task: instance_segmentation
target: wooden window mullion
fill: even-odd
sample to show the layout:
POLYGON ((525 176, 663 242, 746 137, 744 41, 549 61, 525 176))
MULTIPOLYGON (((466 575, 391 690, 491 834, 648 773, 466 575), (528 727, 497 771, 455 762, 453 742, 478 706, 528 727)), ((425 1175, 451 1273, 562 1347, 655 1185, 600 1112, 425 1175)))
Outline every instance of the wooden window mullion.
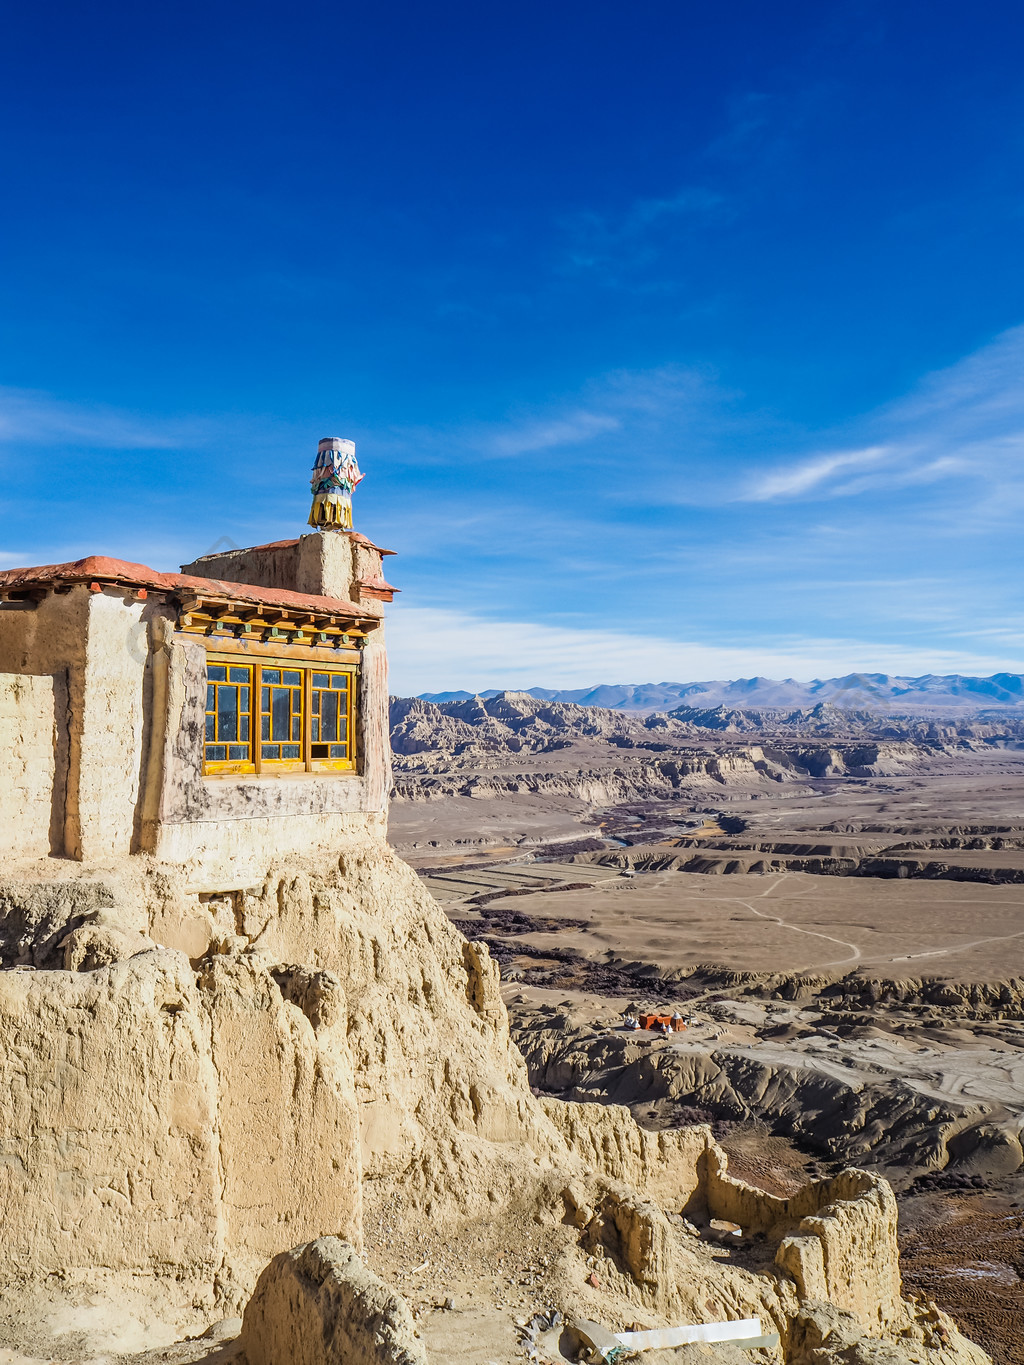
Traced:
POLYGON ((347 732, 348 746, 347 750, 353 771, 358 771, 358 759, 355 746, 356 731, 355 720, 356 696, 356 673, 353 669, 348 676, 347 703, 347 732))
POLYGON ((312 670, 305 667, 302 671, 302 738, 304 767, 307 772, 312 771, 312 757, 311 753, 312 735, 312 670))
POLYGON ((254 664, 254 682, 252 700, 252 737, 255 772, 258 776, 261 772, 262 758, 262 664, 257 660, 254 664))

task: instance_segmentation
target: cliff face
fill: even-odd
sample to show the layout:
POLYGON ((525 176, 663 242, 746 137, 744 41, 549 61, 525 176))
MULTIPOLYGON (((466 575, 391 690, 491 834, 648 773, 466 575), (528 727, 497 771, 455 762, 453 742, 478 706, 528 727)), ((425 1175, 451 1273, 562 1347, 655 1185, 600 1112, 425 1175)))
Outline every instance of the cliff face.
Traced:
POLYGON ((60 1273, 66 1284, 146 1280, 184 1323, 241 1308, 266 1261, 297 1243, 330 1234, 360 1246, 365 1214, 400 1195, 405 1226, 457 1231, 473 1218, 500 1224, 518 1212, 554 1229, 575 1228, 567 1256, 600 1255, 606 1308, 629 1306, 674 1321, 758 1315, 781 1332, 793 1360, 801 1359, 816 1303, 831 1304, 847 1338, 888 1341, 892 1360, 951 1362, 985 1360, 940 1314, 900 1299, 894 1203, 885 1182, 856 1171, 810 1185, 787 1201, 733 1181, 705 1126, 659 1136, 643 1132, 622 1108, 537 1100, 510 1037, 496 969, 484 945, 467 942, 372 827, 334 859, 312 858, 269 868, 260 886, 200 902, 164 867, 110 886, 100 901, 65 896, 66 915, 35 918, 49 945, 33 969, 32 926, 22 915, 0 979, 3 1128, 2 1197, 8 1295, 60 1273), (685 1233, 681 1218, 697 1214, 734 1220, 764 1243, 763 1265, 751 1267, 714 1259, 685 1233))

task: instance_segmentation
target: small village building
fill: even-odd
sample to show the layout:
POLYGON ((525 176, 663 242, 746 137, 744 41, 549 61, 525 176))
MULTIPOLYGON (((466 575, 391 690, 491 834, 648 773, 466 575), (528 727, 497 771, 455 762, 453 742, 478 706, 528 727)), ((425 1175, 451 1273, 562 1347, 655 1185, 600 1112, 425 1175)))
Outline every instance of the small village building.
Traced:
POLYGON ((318 529, 295 539, 200 557, 174 574, 104 556, 0 572, 0 850, 5 862, 62 859, 103 866, 136 856, 177 865, 192 891, 225 891, 245 885, 277 857, 337 847, 369 822, 383 827, 390 788, 387 673, 382 612, 394 593, 382 572, 383 549, 352 529, 318 529))

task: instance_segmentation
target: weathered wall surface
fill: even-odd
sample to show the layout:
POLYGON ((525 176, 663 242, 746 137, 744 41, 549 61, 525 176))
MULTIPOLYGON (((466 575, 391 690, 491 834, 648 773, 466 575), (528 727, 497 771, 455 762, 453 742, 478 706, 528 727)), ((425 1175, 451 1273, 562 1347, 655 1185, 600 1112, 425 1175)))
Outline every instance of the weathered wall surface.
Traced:
POLYGON ((153 621, 153 741, 149 749, 143 806, 141 846, 160 860, 186 868, 193 885, 211 890, 241 888, 261 879, 269 859, 338 847, 354 833, 365 832, 367 815, 384 820, 388 801, 387 769, 379 757, 387 735, 381 717, 386 706, 386 674, 381 670, 382 647, 366 645, 360 664, 360 708, 358 712, 361 772, 331 775, 243 776, 202 777, 202 762, 206 688, 206 649, 203 640, 174 633, 170 617, 153 621))
POLYGON ((43 1275, 61 1267, 71 1271, 100 1267, 130 1270, 189 1265, 196 1280, 213 1275, 224 1255, 216 1108, 217 1080, 210 1051, 208 1026, 193 973, 180 955, 158 951, 96 972, 0 972, 0 1093, 4 1095, 0 1148, 0 1204, 7 1274, 43 1275))
POLYGON ((360 694, 361 736, 360 768, 364 785, 359 809, 386 810, 391 790, 391 753, 389 733, 387 667, 382 602, 364 593, 363 582, 381 577, 381 552, 357 535, 330 531, 316 532, 280 544, 205 557, 181 568, 186 572, 319 595, 357 603, 366 616, 379 618, 383 623, 370 634, 362 650, 360 694))
MULTIPOLYGON (((372 632, 360 652, 357 714, 359 771, 349 774, 203 778, 202 745, 205 705, 205 643, 200 639, 175 633, 169 617, 152 625, 154 738, 147 769, 141 847, 160 859, 187 867, 193 884, 210 890, 240 888, 259 880, 270 858, 336 848, 354 832, 359 814, 386 817, 391 788, 387 670, 383 624, 372 632)), ((360 578, 380 575, 380 554, 344 533, 317 533, 278 545, 206 557, 182 568, 202 575, 356 601, 368 617, 383 617, 381 602, 361 597, 360 578)))
POLYGON ((79 768, 77 808, 79 830, 76 857, 100 860, 132 851, 141 778, 144 734, 143 696, 149 649, 145 602, 125 602, 123 593, 89 593, 82 704, 73 714, 79 734, 79 768))
POLYGON ((304 1011, 287 1000, 259 958, 217 959, 198 980, 181 954, 154 948, 96 971, 0 972, 0 1085, 5 1098, 0 1147, 0 1204, 7 1276, 109 1269, 179 1276, 213 1294, 214 1276, 241 1277, 247 1289, 256 1271, 286 1241, 331 1230, 358 1242, 361 1226, 358 1130, 350 1078, 340 1067, 343 1048, 322 1045, 304 1011))
POLYGON ((47 852, 72 854, 78 843, 78 799, 80 764, 80 739, 71 723, 71 716, 84 705, 84 663, 89 594, 84 587, 59 596, 52 595, 38 604, 3 604, 0 608, 0 671, 25 677, 48 677, 53 679, 55 736, 55 799, 52 814, 50 848, 47 852))
POLYGON ((55 806, 49 851, 80 859, 103 859, 131 852, 144 748, 143 702, 148 652, 146 619, 153 611, 142 602, 126 601, 123 590, 92 592, 83 584, 50 595, 38 604, 0 610, 0 669, 27 677, 51 677, 54 693, 51 722, 57 722, 53 747, 55 806))
POLYGON ((544 1110, 570 1146, 590 1168, 617 1182, 625 1184, 663 1207, 681 1211, 690 1207, 695 1199, 704 1200, 703 1160, 707 1151, 713 1147, 709 1128, 701 1126, 667 1132, 650 1132, 629 1121, 629 1111, 620 1105, 584 1104, 542 1098, 544 1110))
POLYGON ((220 1206, 227 1254, 235 1275, 250 1285, 256 1270, 290 1241, 333 1233, 361 1246, 362 1220, 359 1124, 346 1045, 347 1005, 338 979, 271 968, 267 959, 244 954, 236 957, 214 956, 198 976, 211 1032, 213 1062, 217 1076, 217 1124, 221 1165, 220 1206))
POLYGON ((63 688, 50 676, 0 674, 0 851, 6 857, 45 857, 63 847, 63 793, 57 790, 57 703, 63 688), (55 795, 59 800, 55 811, 55 795))

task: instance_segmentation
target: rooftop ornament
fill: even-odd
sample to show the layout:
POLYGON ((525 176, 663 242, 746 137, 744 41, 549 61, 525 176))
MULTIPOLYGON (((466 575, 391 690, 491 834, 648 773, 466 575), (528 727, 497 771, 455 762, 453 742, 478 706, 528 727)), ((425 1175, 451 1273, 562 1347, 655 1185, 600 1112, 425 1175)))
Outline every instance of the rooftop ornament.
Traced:
POLYGON ((352 493, 363 478, 356 461, 354 441, 329 436, 320 440, 311 480, 313 500, 308 524, 318 529, 352 530, 352 493))

